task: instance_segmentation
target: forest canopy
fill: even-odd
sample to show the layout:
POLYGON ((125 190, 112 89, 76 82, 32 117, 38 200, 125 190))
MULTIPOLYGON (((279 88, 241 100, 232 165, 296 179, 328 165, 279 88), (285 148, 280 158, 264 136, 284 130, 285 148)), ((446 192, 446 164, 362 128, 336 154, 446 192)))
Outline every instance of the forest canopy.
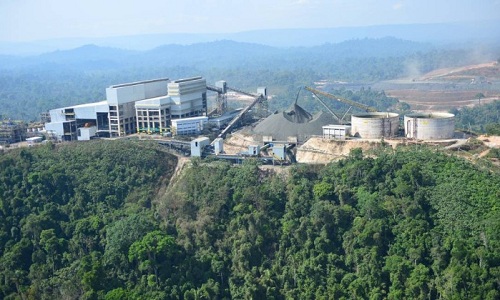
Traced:
POLYGON ((298 165, 277 172, 261 168, 253 160, 237 167, 224 162, 193 160, 167 188, 176 160, 153 144, 111 141, 59 146, 48 145, 4 153, 0 157, 0 297, 6 299, 77 299, 229 299, 233 298, 276 299, 436 299, 498 299, 500 295, 500 209, 500 177, 467 161, 421 146, 381 149, 369 155, 356 148, 347 158, 324 166, 298 165))
POLYGON ((493 135, 500 135, 500 100, 495 100, 494 102, 475 106, 473 107, 464 107, 460 109, 455 109, 451 110, 451 113, 455 114, 456 126, 458 128, 469 130, 481 133, 485 133, 493 135))

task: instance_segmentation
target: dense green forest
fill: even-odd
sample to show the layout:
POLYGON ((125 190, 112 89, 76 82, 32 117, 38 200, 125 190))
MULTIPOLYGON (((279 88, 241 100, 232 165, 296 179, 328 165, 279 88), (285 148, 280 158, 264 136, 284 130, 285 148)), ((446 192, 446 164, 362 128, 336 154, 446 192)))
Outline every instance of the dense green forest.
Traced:
MULTIPOLYGON (((413 72, 425 73, 437 68, 458 66, 478 62, 477 57, 498 57, 497 49, 490 49, 481 55, 474 49, 465 47, 458 49, 439 48, 429 44, 412 42, 393 38, 355 40, 313 47, 278 48, 256 44, 221 41, 184 46, 168 45, 141 52, 99 47, 90 45, 67 51, 58 51, 37 56, 25 57, 0 56, 0 117, 27 120, 38 120, 40 113, 55 108, 105 99, 105 88, 114 84, 165 77, 173 79, 200 76, 205 77, 210 85, 224 79, 231 86, 252 92, 259 86, 267 86, 275 101, 270 102, 271 108, 281 110, 289 107, 293 102, 300 87, 306 85, 311 86, 318 80, 346 81, 367 87, 373 82, 409 76, 409 65, 413 72)), ((322 108, 311 100, 313 111, 322 108)))
POLYGON ((500 135, 500 100, 495 100, 494 102, 475 106, 471 108, 469 107, 464 107, 460 109, 454 109, 449 112, 453 113, 456 117, 456 127, 461 129, 474 131, 480 133, 485 133, 495 135, 500 135))
POLYGON ((148 233, 153 234, 159 225, 150 206, 157 191, 171 176, 176 164, 175 156, 164 153, 155 144, 123 142, 76 143, 56 147, 51 144, 20 150, 12 150, 0 156, 0 299, 58 299, 96 298, 98 294, 116 285, 122 276, 129 276, 129 248, 148 233))
POLYGON ((500 178, 496 172, 481 168, 467 161, 422 146, 377 149, 373 154, 354 149, 346 159, 323 166, 301 165, 273 170, 260 168, 253 160, 237 167, 224 162, 195 160, 166 188, 177 159, 151 144, 111 141, 56 146, 48 145, 28 149, 8 151, 0 156, 0 298, 11 299, 361 299, 500 299, 500 178))

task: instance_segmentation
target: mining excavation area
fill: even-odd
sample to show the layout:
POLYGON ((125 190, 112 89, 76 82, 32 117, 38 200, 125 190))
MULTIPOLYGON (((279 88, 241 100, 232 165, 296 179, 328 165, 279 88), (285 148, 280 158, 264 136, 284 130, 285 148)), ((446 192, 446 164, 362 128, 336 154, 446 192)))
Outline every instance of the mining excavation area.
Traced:
POLYGON ((400 101, 408 103, 413 111, 439 111, 444 112, 454 108, 469 107, 482 103, 490 103, 500 98, 500 66, 497 61, 483 64, 472 65, 456 68, 439 69, 425 74, 409 78, 379 82, 371 87, 378 89, 385 90, 387 95, 398 98, 400 101), (479 100, 477 95, 481 93, 485 96, 479 100))

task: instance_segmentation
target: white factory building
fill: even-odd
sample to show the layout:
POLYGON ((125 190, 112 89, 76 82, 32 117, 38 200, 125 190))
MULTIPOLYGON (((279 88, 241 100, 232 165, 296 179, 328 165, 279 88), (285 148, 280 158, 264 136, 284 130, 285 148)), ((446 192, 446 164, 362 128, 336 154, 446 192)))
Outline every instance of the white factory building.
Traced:
POLYGON ((208 122, 208 117, 204 116, 196 117, 177 119, 171 119, 171 127, 173 135, 191 135, 200 134, 208 122))
POLYGON ((196 77, 171 81, 167 78, 109 86, 106 90, 106 100, 99 102, 78 105, 50 110, 51 122, 45 125, 47 131, 52 132, 59 140, 87 140, 94 136, 116 137, 139 132, 155 133, 170 130, 172 120, 205 116, 207 111, 206 80, 201 77, 196 77))

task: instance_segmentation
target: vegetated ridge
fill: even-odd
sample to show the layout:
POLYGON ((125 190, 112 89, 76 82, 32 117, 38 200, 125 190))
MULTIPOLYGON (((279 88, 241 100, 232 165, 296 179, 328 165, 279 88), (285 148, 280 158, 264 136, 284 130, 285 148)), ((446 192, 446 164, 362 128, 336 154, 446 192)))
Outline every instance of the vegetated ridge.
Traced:
MULTIPOLYGON (((133 51, 99 47, 90 45, 76 49, 26 57, 0 56, 0 104, 3 108, 1 113, 4 118, 27 120, 37 120, 40 113, 54 108, 97 101, 105 99, 105 90, 109 85, 155 78, 183 78, 202 75, 210 83, 224 79, 232 86, 251 91, 260 86, 267 86, 273 97, 269 107, 273 110, 287 108, 294 99, 299 87, 323 80, 353 82, 352 88, 368 87, 376 81, 400 78, 407 73, 408 64, 418 62, 419 72, 424 73, 443 66, 457 66, 475 62, 477 51, 471 46, 458 49, 441 48, 425 43, 420 43, 392 38, 354 40, 308 48, 280 48, 248 43, 240 43, 227 40, 186 46, 168 45, 147 51, 133 51)), ((487 48, 482 57, 497 59, 495 48, 487 48)), ((321 109, 315 100, 311 105, 317 105, 317 110, 321 109)))
POLYGON ((164 152, 154 142, 137 144, 130 141, 102 141, 59 145, 47 144, 36 147, 12 150, 0 155, 0 299, 60 299, 97 298, 99 289, 107 289, 115 285, 111 281, 127 278, 128 274, 120 272, 123 265, 129 265, 128 251, 132 244, 148 233, 156 232, 159 228, 154 218, 151 204, 160 186, 167 184, 177 162, 176 157, 164 152))
POLYGON ((50 145, 8 152, 0 155, 0 296, 5 299, 27 298, 56 299, 195 299, 199 298, 312 299, 325 298, 348 299, 436 299, 497 299, 500 291, 500 217, 498 207, 500 195, 500 178, 495 171, 483 169, 466 161, 422 146, 378 149, 368 155, 355 148, 346 159, 323 166, 298 165, 278 173, 260 167, 251 160, 238 167, 222 162, 193 160, 164 194, 157 195, 172 173, 176 159, 162 152, 152 144, 138 144, 131 141, 104 141, 92 143, 78 143, 57 147, 50 145))

